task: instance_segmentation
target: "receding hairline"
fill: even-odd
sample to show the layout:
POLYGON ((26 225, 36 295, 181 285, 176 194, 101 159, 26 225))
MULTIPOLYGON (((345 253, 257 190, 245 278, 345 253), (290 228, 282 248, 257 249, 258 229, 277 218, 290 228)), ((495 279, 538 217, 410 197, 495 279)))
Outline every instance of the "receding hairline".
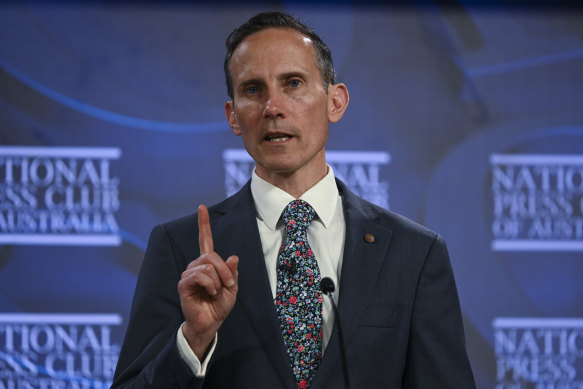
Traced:
POLYGON ((239 43, 233 50, 230 58, 229 65, 229 72, 232 80, 232 67, 233 59, 237 57, 239 49, 251 38, 263 32, 270 30, 280 30, 287 31, 296 35, 298 35, 298 39, 302 40, 306 47, 311 48, 312 52, 313 63, 318 71, 318 76, 322 82, 323 79, 318 61, 318 51, 315 44, 314 40, 305 34, 298 30, 292 27, 286 26, 270 26, 254 32, 250 34, 243 39, 239 43))
POLYGON ((234 29, 228 36, 225 42, 227 50, 224 62, 224 70, 226 81, 227 91, 230 97, 233 98, 233 91, 230 65, 232 56, 235 51, 244 40, 258 32, 272 28, 295 30, 303 36, 311 41, 313 46, 315 63, 319 71, 321 80, 325 90, 336 82, 336 75, 333 64, 331 50, 316 32, 312 28, 293 16, 284 12, 264 12, 256 15, 251 18, 245 23, 234 29))
POLYGON ((300 39, 309 44, 314 52, 314 60, 317 56, 316 46, 314 40, 305 34, 291 27, 285 26, 268 26, 268 27, 252 33, 239 42, 239 44, 233 49, 231 57, 232 58, 234 57, 236 52, 242 46, 251 38, 255 37, 259 34, 266 32, 270 30, 274 30, 287 31, 296 35, 299 35, 298 39, 300 39))

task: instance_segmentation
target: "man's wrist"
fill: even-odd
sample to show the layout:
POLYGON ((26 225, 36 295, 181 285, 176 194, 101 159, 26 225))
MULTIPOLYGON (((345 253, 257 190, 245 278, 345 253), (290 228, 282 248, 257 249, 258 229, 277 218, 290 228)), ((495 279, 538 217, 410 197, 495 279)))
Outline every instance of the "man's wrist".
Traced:
POLYGON ((189 344, 184 334, 183 328, 187 323, 183 323, 181 327, 178 329, 176 341, 179 353, 181 357, 189 367, 193 374, 198 377, 201 378, 205 376, 210 361, 214 352, 218 338, 216 332, 214 335, 210 345, 207 348, 204 359, 199 359, 189 344))
POLYGON ((215 338, 216 332, 208 333, 202 333, 193 331, 191 326, 186 322, 181 326, 181 331, 189 346, 199 360, 203 360, 206 356, 215 338))

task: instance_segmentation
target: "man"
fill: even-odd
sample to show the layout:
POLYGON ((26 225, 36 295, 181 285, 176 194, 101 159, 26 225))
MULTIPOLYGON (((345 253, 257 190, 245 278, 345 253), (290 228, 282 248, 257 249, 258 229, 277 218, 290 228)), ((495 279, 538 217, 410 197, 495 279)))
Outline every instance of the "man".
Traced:
POLYGON ((324 157, 329 123, 340 121, 349 101, 346 85, 335 83, 330 50, 311 29, 284 13, 262 13, 232 32, 228 39, 225 71, 230 99, 224 107, 231 130, 240 137, 256 165, 252 179, 240 192, 209 209, 200 205, 198 213, 154 228, 137 284, 127 335, 121 352, 113 387, 196 388, 343 388, 348 386, 341 367, 346 362, 351 388, 473 388, 474 382, 466 354, 458 298, 445 244, 439 236, 402 217, 372 205, 352 194, 333 174, 324 157), (330 277, 339 288, 339 316, 345 333, 341 340, 330 304, 317 288, 322 277, 330 277))

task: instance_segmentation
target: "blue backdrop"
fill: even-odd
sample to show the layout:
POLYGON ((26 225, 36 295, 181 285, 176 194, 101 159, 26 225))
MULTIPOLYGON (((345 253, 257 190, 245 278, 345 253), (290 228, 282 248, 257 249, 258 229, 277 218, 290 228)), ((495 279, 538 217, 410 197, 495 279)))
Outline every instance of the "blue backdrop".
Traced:
POLYGON ((154 225, 194 211, 197 204, 218 202, 246 181, 252 165, 224 119, 225 86, 222 68, 225 36, 257 11, 285 9, 313 26, 331 48, 339 80, 348 85, 351 101, 344 119, 332 127, 328 146, 329 160, 338 175, 363 196, 440 232, 448 242, 465 321, 468 348, 478 388, 583 388, 583 10, 577 7, 517 6, 507 2, 473 5, 467 2, 445 6, 426 2, 387 7, 376 4, 322 4, 256 2, 249 6, 148 2, 144 3, 6 2, 0 4, 0 349, 0 388, 31 387, 108 387, 124 333, 136 279, 150 231, 154 225))

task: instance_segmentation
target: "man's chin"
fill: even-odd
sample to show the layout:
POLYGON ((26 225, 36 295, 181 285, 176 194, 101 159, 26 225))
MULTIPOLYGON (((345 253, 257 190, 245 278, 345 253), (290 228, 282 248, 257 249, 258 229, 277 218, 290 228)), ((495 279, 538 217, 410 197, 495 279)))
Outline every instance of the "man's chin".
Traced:
POLYGON ((285 176, 291 175, 295 173, 299 168, 293 164, 287 163, 274 163, 272 164, 263 164, 260 169, 258 165, 257 172, 261 171, 264 175, 271 175, 275 174, 285 176))

